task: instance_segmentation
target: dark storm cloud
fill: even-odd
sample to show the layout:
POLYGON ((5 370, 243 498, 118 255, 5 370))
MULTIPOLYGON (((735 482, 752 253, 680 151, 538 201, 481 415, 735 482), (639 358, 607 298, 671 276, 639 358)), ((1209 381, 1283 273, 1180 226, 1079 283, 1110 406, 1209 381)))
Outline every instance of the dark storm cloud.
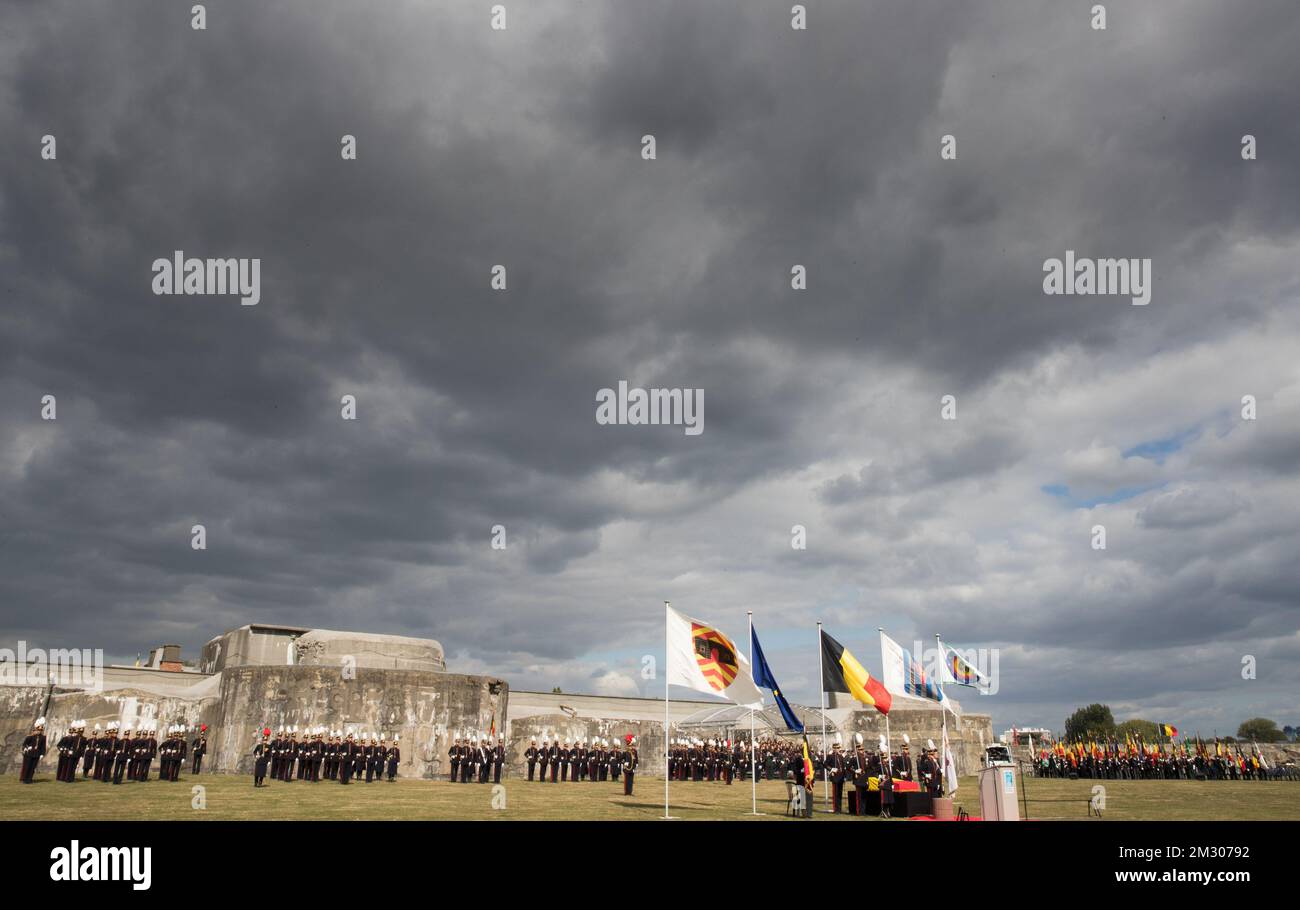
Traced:
MULTIPOLYGON (((863 604, 977 640, 1120 653, 1294 634, 1297 603, 1285 553, 1295 539, 1296 380, 1271 358, 1225 359, 1227 373, 1254 368, 1249 389, 1196 389, 1198 421, 1253 391, 1261 400, 1259 424, 1211 433, 1168 466, 1119 455, 1148 437, 1121 412, 1198 351, 1236 335, 1288 338, 1286 253, 1298 227, 1297 20, 1292 4, 1109 4, 1109 31, 1091 32, 1084 9, 1034 3, 810 3, 808 32, 790 31, 788 3, 512 4, 507 32, 488 30, 486 10, 447 3, 394 7, 309 2, 209 4, 207 32, 190 31, 188 7, 154 2, 10 4, 0 34, 0 290, 0 515, 0 625, 8 636, 98 644, 124 657, 167 636, 191 647, 249 620, 436 635, 469 665, 626 691, 633 671, 584 654, 657 647, 655 602, 680 590, 732 619, 758 601, 799 622, 817 599, 849 614, 863 604), (1157 293, 1147 309, 1116 298, 1044 298, 1041 262, 1070 248, 1083 255, 1152 257, 1157 293), (262 258, 262 302, 152 295, 150 262, 180 249, 193 256, 262 258), (705 432, 595 424, 595 391, 619 382, 705 389, 705 432), (1112 563, 1090 563, 1060 542, 1097 519, 1039 499, 1039 486, 1067 482, 1113 493, 1133 475, 1175 486, 1105 512, 1119 551, 1112 563), (1022 412, 1025 398, 1061 399, 1112 372, 1141 381, 1071 422, 1022 412), (949 391, 963 402, 952 428, 923 420, 949 391), (1240 161, 1240 135, 1258 134, 1260 161, 1240 161), (808 524, 810 549, 792 551, 786 529, 808 524), (58 396, 58 422, 37 419, 43 394, 58 396), (338 418, 342 394, 358 395, 358 422, 338 418), (39 137, 58 136, 58 161, 39 160, 39 137), (958 161, 940 161, 939 138, 957 135, 958 161), (509 268, 506 294, 487 286, 495 263, 509 268), (192 524, 206 524, 209 550, 189 549, 192 524), (358 161, 339 159, 342 134, 358 137, 358 161), (789 289, 793 264, 808 267, 808 290, 789 289), (507 527, 508 550, 488 549, 494 524, 507 527), (658 160, 640 160, 644 133, 657 136, 658 160)), ((1135 700, 1160 688, 1119 675, 1135 700)), ((1080 689, 1051 690, 1054 711, 1080 689)))

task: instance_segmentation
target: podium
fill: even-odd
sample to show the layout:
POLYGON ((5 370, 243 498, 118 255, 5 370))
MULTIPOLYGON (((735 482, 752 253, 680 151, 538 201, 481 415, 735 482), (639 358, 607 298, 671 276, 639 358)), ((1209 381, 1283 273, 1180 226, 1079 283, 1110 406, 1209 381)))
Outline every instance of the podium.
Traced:
POLYGON ((980 769, 979 784, 981 815, 985 821, 1020 821, 1017 793, 1016 768, 1011 765, 995 765, 980 769))

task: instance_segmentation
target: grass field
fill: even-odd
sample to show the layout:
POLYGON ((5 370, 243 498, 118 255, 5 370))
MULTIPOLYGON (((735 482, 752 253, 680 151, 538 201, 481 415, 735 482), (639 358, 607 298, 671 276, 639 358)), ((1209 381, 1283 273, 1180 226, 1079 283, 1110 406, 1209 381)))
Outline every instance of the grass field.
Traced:
MULTIPOLYGON (((261 790, 253 788, 251 777, 207 774, 170 783, 155 780, 116 786, 83 779, 69 786, 44 775, 31 785, 21 785, 13 774, 0 778, 0 818, 7 820, 116 820, 149 819, 204 820, 502 820, 654 820, 663 814, 663 781, 638 777, 634 797, 623 797, 621 782, 542 783, 508 780, 493 807, 494 786, 419 780, 351 784, 345 787, 335 781, 274 783, 261 790), (195 784, 202 786, 205 808, 193 808, 195 784)), ((1286 782, 1106 781, 1104 820, 1300 820, 1300 782, 1286 782)), ((759 817, 751 816, 750 784, 673 783, 672 815, 695 820, 784 820, 785 785, 765 780, 757 785, 759 817)), ((1084 821, 1094 781, 1028 780, 1029 816, 1084 821)), ((955 802, 972 814, 979 815, 978 794, 974 777, 962 779, 955 802)), ((874 821, 836 816, 817 811, 814 820, 874 821)), ((820 783, 817 808, 822 810, 820 783)))

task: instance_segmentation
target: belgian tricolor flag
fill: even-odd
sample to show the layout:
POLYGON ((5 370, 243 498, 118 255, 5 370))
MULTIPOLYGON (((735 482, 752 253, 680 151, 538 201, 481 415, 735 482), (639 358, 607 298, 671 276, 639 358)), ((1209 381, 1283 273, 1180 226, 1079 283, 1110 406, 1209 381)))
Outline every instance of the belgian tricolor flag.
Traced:
POLYGON ((860 702, 875 707, 881 714, 888 714, 892 700, 890 694, 882 683, 872 678, 867 670, 838 642, 822 630, 821 638, 823 677, 823 691, 848 693, 860 702))
POLYGON ((1178 731, 1176 727, 1166 724, 1158 725, 1160 733, 1165 737, 1172 738, 1178 735, 1178 731))

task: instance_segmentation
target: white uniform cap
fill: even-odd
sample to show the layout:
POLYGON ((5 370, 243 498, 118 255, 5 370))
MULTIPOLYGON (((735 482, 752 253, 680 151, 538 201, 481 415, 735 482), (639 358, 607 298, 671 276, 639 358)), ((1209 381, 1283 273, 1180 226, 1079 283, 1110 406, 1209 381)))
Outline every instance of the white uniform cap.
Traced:
POLYGON ((910 738, 908 734, 904 733, 903 736, 903 741, 905 745, 910 744, 910 738))
POLYGON ((933 739, 927 739, 927 749, 932 751, 936 748, 933 739))
POLYGON ((887 751, 887 743, 884 734, 881 734, 879 738, 879 747, 882 752, 887 751))
POLYGON ((859 732, 854 734, 855 745, 862 745, 864 740, 862 734, 859 732))
POLYGON ((40 727, 44 727, 46 719, 42 716, 37 719, 34 726, 40 727))
POLYGON ((98 722, 94 727, 94 732, 98 732, 101 730, 101 726, 98 722))

